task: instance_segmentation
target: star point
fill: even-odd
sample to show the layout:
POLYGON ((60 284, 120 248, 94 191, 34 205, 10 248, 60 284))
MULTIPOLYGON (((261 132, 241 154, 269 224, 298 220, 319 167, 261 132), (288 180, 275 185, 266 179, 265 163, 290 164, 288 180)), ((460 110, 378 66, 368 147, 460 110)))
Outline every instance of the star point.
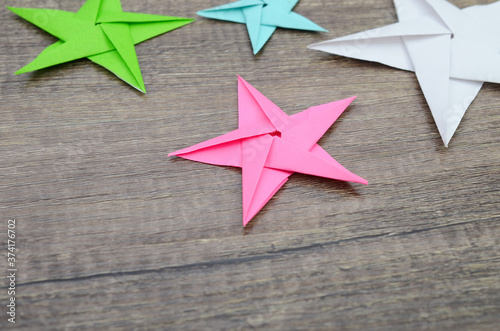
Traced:
POLYGON ((289 116, 262 94, 242 78, 238 76, 238 104, 239 124, 237 129, 226 134, 169 154, 190 160, 215 165, 229 166, 242 168, 243 223, 245 227, 250 221, 295 172, 332 179, 367 184, 366 180, 352 173, 346 169, 317 144, 318 141, 355 98, 353 97, 330 103, 312 107, 297 114, 289 116))

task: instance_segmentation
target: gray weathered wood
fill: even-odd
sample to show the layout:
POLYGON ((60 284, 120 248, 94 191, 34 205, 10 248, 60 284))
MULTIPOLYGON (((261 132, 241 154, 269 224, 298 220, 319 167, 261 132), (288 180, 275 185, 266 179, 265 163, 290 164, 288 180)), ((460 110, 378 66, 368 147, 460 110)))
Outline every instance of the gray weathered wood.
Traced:
MULTIPOLYGON (((245 26, 200 18, 192 24, 136 46, 148 94, 140 94, 103 69, 85 59, 20 76, 12 75, 56 39, 4 9, 0 11, 1 116, 0 127, 0 209, 2 242, 6 242, 7 219, 17 219, 18 287, 18 329, 101 330, 156 329, 189 330, 281 329, 286 330, 495 330, 500 324, 500 213, 498 193, 500 186, 500 85, 486 84, 467 113, 447 150, 441 141, 414 74, 371 63, 334 56, 306 49, 307 44, 397 22, 392 1, 348 1, 302 0, 295 10, 331 31, 323 34, 279 29, 257 57, 252 55, 245 26), (233 130, 237 125, 237 73, 290 114, 319 104, 357 95, 357 99, 323 137, 319 144, 350 170, 371 181, 369 187, 295 174, 244 230, 241 225, 241 177, 239 169, 218 167, 167 157, 168 153, 233 130)), ((225 3, 219 0, 143 1, 122 0, 127 11, 194 17, 197 10, 225 3)), ((1 6, 42 7, 76 11, 83 1, 0 0, 1 6)), ((1 287, 1 329, 6 328, 6 288, 1 287)), ((491 1, 452 1, 462 7, 491 1)))

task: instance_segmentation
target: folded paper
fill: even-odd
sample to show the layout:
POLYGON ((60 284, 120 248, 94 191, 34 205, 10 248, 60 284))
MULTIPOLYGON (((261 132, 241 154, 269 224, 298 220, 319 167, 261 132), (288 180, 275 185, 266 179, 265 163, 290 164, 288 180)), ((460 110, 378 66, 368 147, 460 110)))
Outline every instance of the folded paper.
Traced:
POLYGON ((20 74, 48 67, 82 58, 86 58, 104 67, 129 84, 142 92, 146 92, 134 45, 156 36, 191 23, 194 19, 166 16, 123 12, 120 0, 87 0, 77 13, 59 10, 49 9, 22 8, 6 7, 21 17, 56 37, 60 40, 45 49, 35 60, 15 73, 20 74))
POLYGON ((479 92, 484 82, 500 83, 500 44, 497 39, 500 28, 500 2, 461 9, 444 0, 394 0, 399 22, 383 27, 311 45, 308 48, 358 59, 377 62, 397 68, 415 72, 445 146, 447 146, 468 108, 479 92))
POLYGON ((204 17, 233 22, 246 24, 254 54, 257 54, 273 34, 277 27, 283 28, 313 31, 328 31, 306 18, 292 11, 299 0, 241 0, 232 3, 200 11, 197 14, 204 17))
POLYGON ((239 128, 231 132, 182 150, 169 154, 195 161, 209 164, 242 168, 243 204, 243 226, 248 223, 283 185, 294 172, 345 181, 367 184, 366 180, 348 171, 316 143, 356 97, 312 107, 292 116, 288 115, 243 79, 238 77, 239 128))

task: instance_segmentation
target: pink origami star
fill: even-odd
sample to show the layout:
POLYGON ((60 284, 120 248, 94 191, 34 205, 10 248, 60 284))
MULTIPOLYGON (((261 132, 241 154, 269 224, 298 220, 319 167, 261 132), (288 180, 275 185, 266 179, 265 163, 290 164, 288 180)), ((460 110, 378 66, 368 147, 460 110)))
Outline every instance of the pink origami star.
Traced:
POLYGON ((339 180, 368 184, 366 180, 348 171, 316 143, 356 97, 354 97, 310 108, 294 115, 289 116, 242 78, 238 76, 239 128, 226 134, 170 154, 194 161, 216 165, 242 167, 243 205, 243 227, 249 222, 284 184, 294 172, 339 180))

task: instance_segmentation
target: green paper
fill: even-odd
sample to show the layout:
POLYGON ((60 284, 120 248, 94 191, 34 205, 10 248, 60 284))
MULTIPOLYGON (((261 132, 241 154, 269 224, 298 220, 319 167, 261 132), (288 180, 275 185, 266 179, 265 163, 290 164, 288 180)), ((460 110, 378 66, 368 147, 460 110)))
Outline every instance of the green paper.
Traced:
POLYGON ((120 0, 87 0, 77 13, 65 11, 48 9, 6 7, 11 11, 28 21, 56 37, 60 40, 46 48, 36 59, 15 73, 20 74, 33 71, 82 58, 86 58, 104 67, 129 84, 142 92, 146 92, 134 45, 159 35, 191 23, 195 19, 167 16, 123 12, 120 0))

